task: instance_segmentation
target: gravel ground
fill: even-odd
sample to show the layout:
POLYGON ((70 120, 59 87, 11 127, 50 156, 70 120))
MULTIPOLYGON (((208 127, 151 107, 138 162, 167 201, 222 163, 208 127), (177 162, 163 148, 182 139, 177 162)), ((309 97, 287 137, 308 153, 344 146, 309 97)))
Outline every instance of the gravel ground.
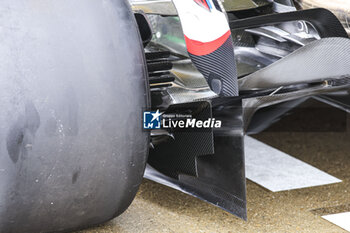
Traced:
POLYGON ((325 214, 350 211, 350 153, 350 132, 348 128, 348 132, 315 132, 311 133, 299 132, 264 132, 254 137, 320 169, 342 180, 342 183, 282 192, 273 193, 248 180, 247 185, 248 213, 248 222, 243 221, 220 209, 182 193, 150 181, 144 180, 136 199, 127 211, 119 217, 101 226, 80 232, 90 233, 143 232, 322 232, 333 233, 346 232, 320 217, 325 214))

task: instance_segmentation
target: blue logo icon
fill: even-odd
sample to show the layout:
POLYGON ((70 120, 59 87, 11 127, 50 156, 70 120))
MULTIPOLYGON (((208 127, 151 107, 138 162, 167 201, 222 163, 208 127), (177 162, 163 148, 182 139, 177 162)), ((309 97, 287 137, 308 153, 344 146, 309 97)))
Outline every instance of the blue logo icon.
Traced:
POLYGON ((159 113, 159 110, 155 111, 157 112, 144 112, 143 119, 144 130, 145 129, 160 129, 161 127, 161 117, 162 113, 159 113))

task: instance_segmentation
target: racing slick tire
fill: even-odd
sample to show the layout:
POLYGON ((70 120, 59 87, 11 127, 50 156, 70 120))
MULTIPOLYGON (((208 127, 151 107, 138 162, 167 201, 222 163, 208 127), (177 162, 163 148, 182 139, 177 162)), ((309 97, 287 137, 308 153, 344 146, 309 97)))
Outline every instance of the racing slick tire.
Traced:
POLYGON ((119 215, 129 206, 135 195, 141 182, 147 158, 149 143, 149 134, 142 129, 142 112, 149 104, 147 72, 142 44, 134 16, 127 0, 105 0, 101 1, 89 0, 2 0, 0 4, 1 19, 0 48, 0 233, 17 233, 60 232, 83 228, 105 222, 119 215))

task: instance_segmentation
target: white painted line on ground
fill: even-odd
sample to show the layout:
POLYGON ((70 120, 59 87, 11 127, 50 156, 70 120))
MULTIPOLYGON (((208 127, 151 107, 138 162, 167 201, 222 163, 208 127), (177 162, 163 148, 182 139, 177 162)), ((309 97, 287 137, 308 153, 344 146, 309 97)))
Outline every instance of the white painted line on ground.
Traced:
POLYGON ((342 181, 314 167, 291 156, 274 148, 248 136, 245 136, 245 153, 246 173, 246 177, 256 183, 274 192, 317 186, 341 182, 342 181))
POLYGON ((336 225, 344 229, 345 230, 350 232, 350 212, 346 212, 342 213, 334 214, 322 216, 322 218, 323 218, 336 225))

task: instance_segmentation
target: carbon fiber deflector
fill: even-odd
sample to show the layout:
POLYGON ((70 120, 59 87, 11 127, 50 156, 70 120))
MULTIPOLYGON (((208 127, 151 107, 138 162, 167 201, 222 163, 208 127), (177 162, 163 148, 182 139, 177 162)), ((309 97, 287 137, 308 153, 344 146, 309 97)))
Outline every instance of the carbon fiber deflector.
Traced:
POLYGON ((176 141, 179 135, 174 135, 175 141, 170 141, 154 148, 150 153, 148 163, 150 164, 146 170, 145 177, 146 178, 182 191, 199 198, 234 214, 243 219, 247 219, 246 202, 246 193, 244 159, 243 132, 242 107, 241 99, 237 97, 232 97, 228 98, 219 98, 206 103, 211 111, 209 115, 218 120, 222 120, 222 127, 218 129, 214 128, 212 132, 213 138, 214 151, 207 153, 210 148, 208 144, 209 136, 205 142, 206 132, 192 132, 192 139, 187 135, 187 141, 180 139, 181 143, 176 143, 176 141), (200 149, 198 150, 189 150, 190 147, 200 149), (201 149, 199 145, 204 146, 201 149))

